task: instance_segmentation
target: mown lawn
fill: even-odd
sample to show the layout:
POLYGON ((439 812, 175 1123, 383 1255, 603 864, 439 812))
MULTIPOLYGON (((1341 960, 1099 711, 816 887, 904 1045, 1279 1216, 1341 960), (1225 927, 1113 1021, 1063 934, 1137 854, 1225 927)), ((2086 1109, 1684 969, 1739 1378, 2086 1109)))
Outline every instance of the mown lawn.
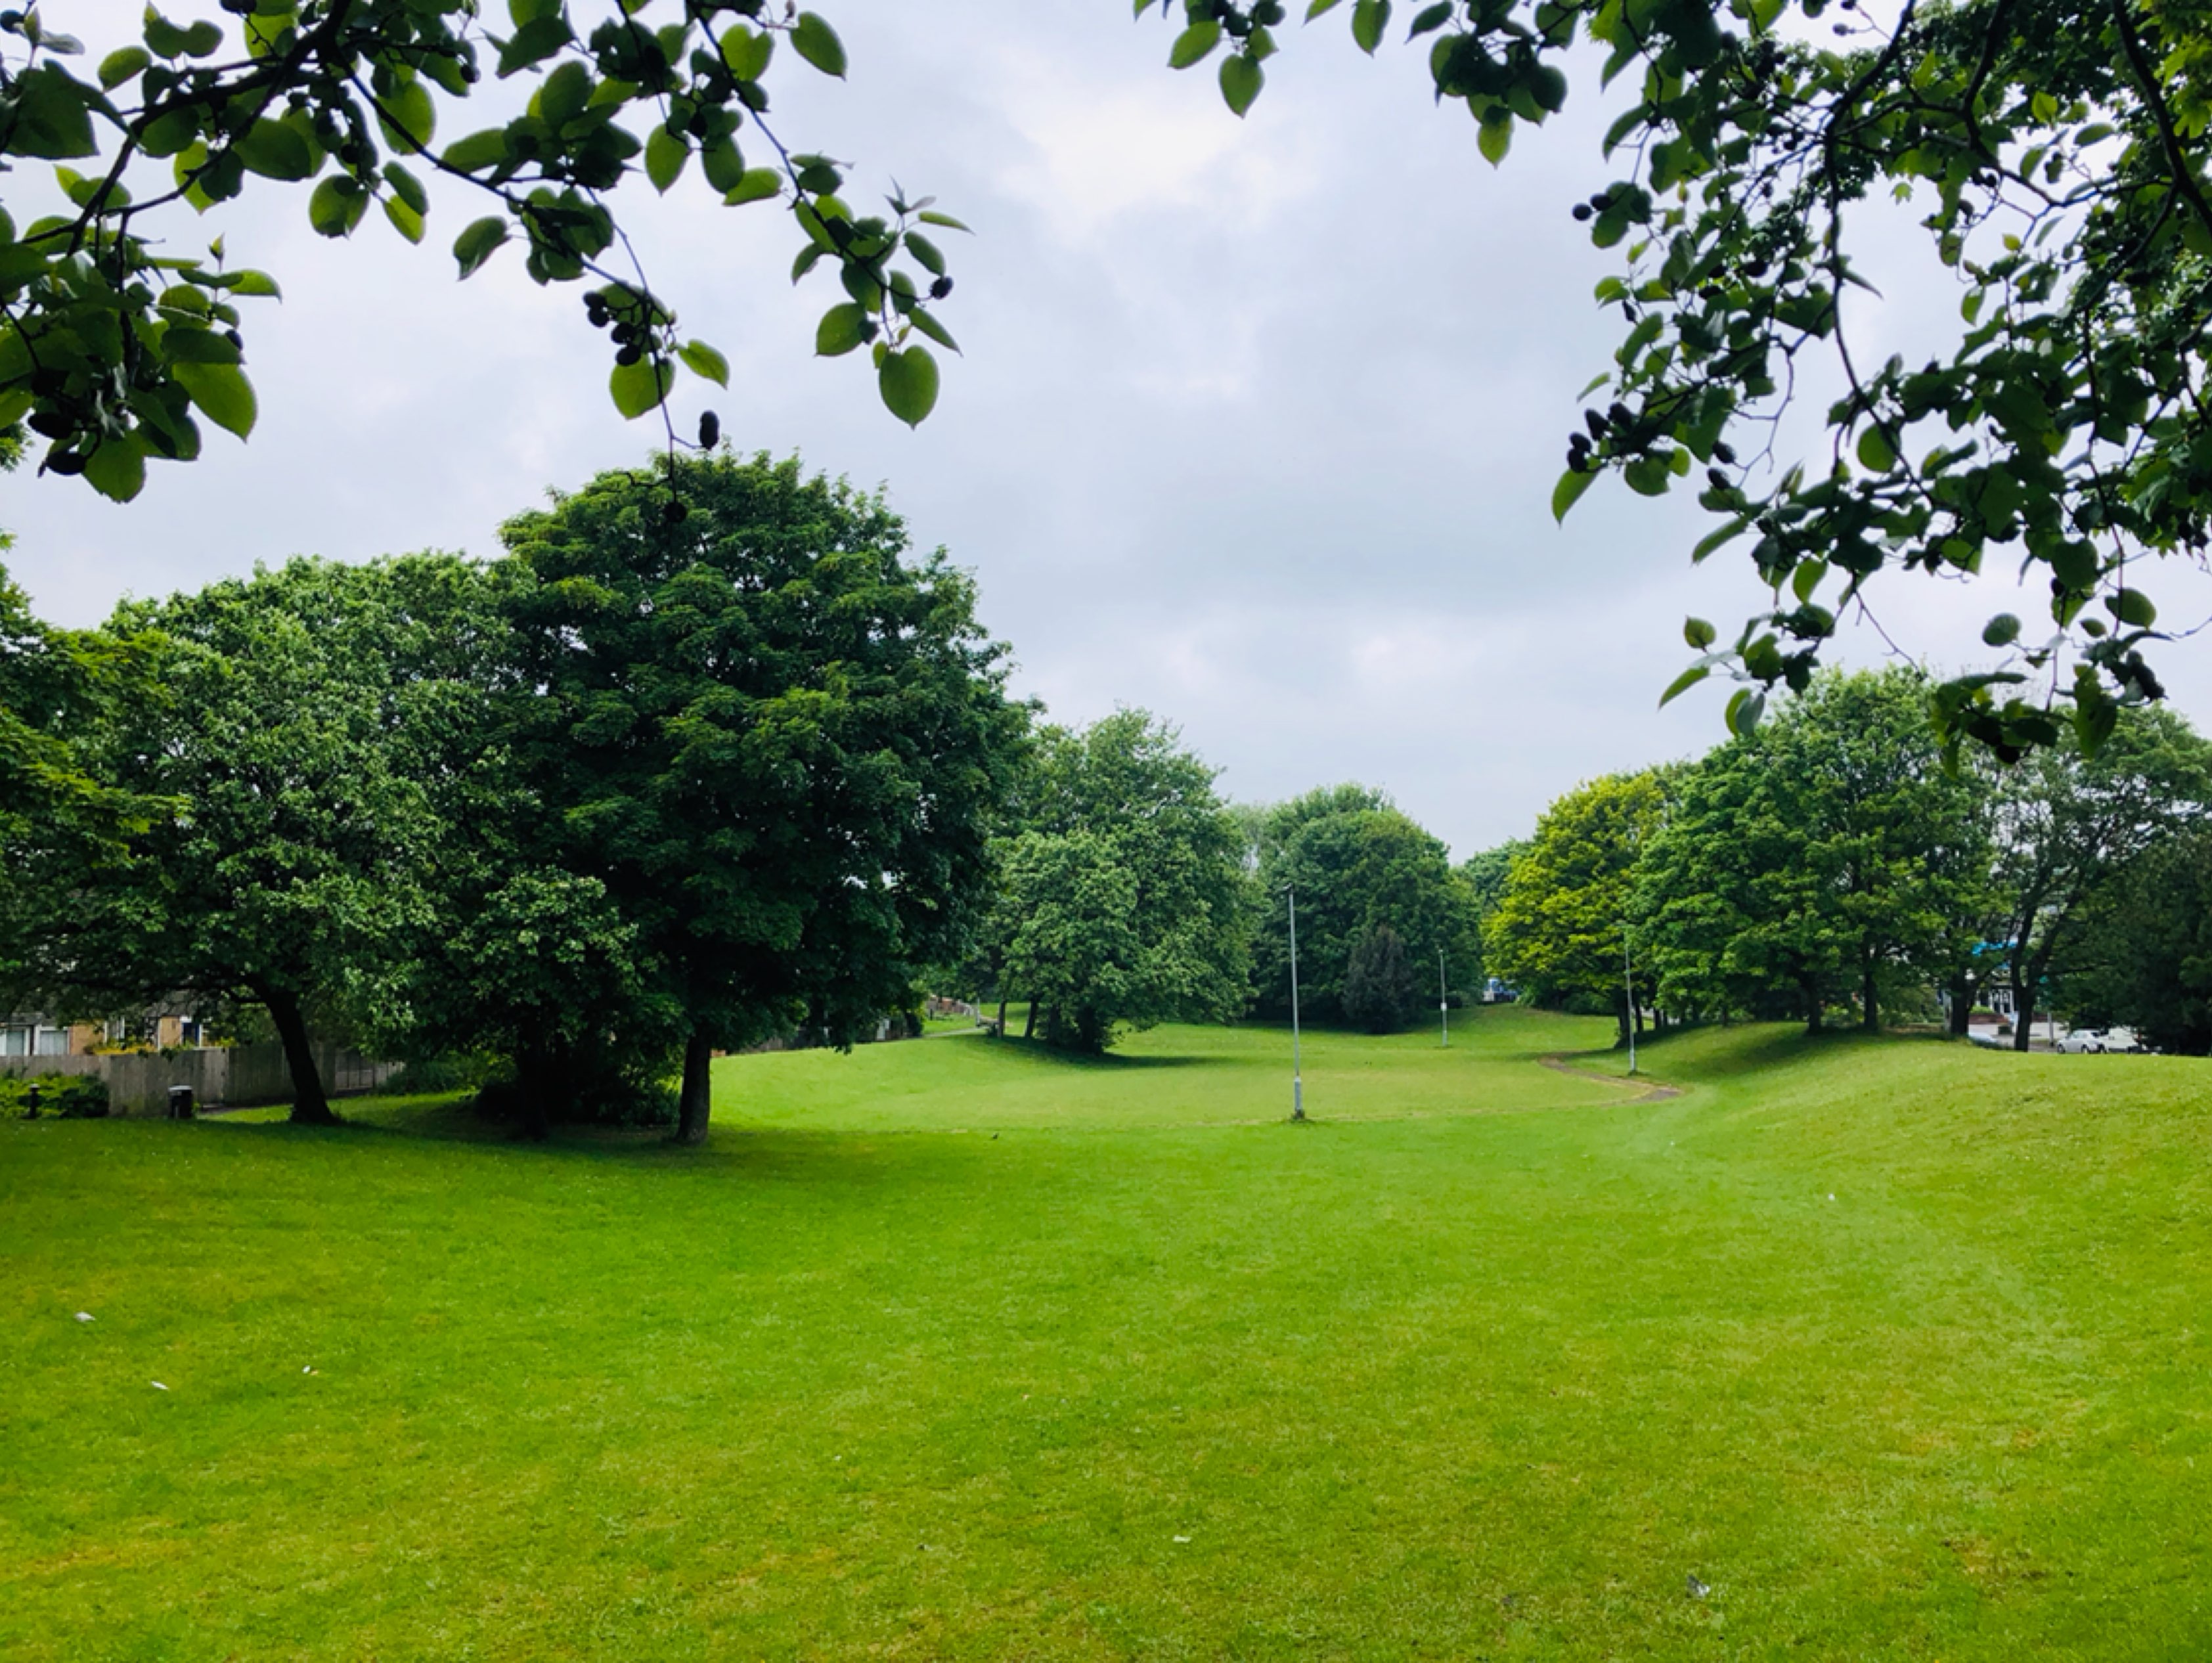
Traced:
POLYGON ((0 1125, 0 1658, 2179 1658, 2212 1651, 2212 1071, 2188 1059, 1995 1056, 1924 1041, 1799 1041, 1772 1029, 1694 1034, 1646 1050, 1646 1071, 1686 1088, 1668 1101, 1541 1067, 1541 1054, 1601 1043, 1604 1025, 1493 1011, 1435 1037, 1310 1039, 1307 1127, 1287 1126, 1286 1035, 1169 1029, 1086 1066, 969 1036, 718 1064, 716 1135, 702 1153, 584 1136, 533 1149, 482 1138, 451 1106, 380 1104, 335 1133, 228 1122, 0 1125))

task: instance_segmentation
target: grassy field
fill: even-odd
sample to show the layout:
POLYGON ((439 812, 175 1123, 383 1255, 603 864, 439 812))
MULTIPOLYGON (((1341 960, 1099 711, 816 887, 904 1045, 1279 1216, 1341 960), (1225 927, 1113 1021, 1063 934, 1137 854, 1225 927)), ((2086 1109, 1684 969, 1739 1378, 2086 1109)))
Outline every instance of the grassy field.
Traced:
POLYGON ((1676 1097, 1542 1067, 1543 1055, 1601 1044, 1603 1024, 1492 1011, 1454 1035, 1309 1041, 1307 1127, 1288 1127, 1284 1035, 1168 1029, 1089 1065, 970 1036, 718 1064, 715 1135, 704 1152, 582 1136, 526 1148, 483 1136, 450 1104, 370 1104, 342 1132, 232 1122, 0 1125, 0 1657, 9 1659, 1079 1658, 2169 1659, 2212 1653, 2212 1069, 2189 1059, 1990 1055, 1926 1041, 1801 1041, 1772 1029, 1687 1035, 1644 1053, 1676 1097))

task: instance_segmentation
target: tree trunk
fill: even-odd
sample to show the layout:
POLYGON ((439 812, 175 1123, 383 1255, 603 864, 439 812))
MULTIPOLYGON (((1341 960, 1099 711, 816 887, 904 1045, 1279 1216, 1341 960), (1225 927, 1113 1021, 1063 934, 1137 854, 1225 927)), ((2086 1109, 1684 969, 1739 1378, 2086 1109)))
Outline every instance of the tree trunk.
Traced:
POLYGON ((1824 1003, 1823 992, 1816 979, 1808 979, 1800 982, 1806 1003, 1807 1031, 1809 1035, 1818 1035, 1824 1031, 1824 1003))
POLYGON ((1863 966, 1862 989, 1862 1027, 1866 1032, 1874 1033, 1880 1030, 1880 1023, 1876 980, 1878 963, 1876 956, 1869 951, 1865 956, 1863 966))
POLYGON ((1006 1033, 1008 1001, 1002 986, 1000 998, 998 1004, 997 1029, 997 1035, 1002 1038, 1006 1033))
POLYGON ((1615 1048, 1625 1051, 1631 1042, 1632 1016, 1629 997, 1625 990, 1617 1000, 1617 1024, 1618 1031, 1615 1048))
POLYGON ((264 991, 262 999, 279 1035, 295 1092, 289 1119, 292 1124, 334 1125, 339 1121, 331 1108, 318 1070, 301 1005, 295 995, 285 991, 264 991))
POLYGON ((1033 998, 1027 1005, 1023 1037, 1026 1040, 1033 1038, 1036 1031, 1038 1010, 1037 1001, 1033 998))
POLYGON ((710 1077, 711 1046, 704 1031, 695 1030, 686 1041, 680 1093, 678 1126, 673 1141, 691 1147, 702 1144, 706 1139, 710 1112, 710 1077))
POLYGON ((1973 1015, 1973 978, 1961 971, 1951 980, 1951 1016, 1943 1025, 1954 1040, 1963 1040, 1966 1035, 1966 1018, 1973 1015))
POLYGON ((516 1059, 517 1088, 520 1101, 522 1136, 532 1141, 542 1141, 548 1136, 550 1122, 548 1099, 555 1071, 544 1047, 534 1042, 524 1045, 516 1059))

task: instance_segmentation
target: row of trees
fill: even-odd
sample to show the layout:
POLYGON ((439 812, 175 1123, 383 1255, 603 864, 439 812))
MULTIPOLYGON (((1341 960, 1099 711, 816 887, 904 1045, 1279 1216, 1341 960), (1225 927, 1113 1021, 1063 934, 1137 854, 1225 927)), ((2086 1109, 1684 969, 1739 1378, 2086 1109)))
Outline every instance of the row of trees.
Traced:
POLYGON ((127 602, 101 631, 52 630, 0 585, 0 998, 85 1015, 179 994, 274 1032, 291 1060, 300 1120, 331 1120, 309 1035, 335 1032, 397 1056, 494 1059, 501 1090, 526 1124, 634 1111, 678 1075, 680 1135, 704 1136, 711 1054, 781 1035, 845 1045, 948 986, 1023 1000, 1047 1043, 1095 1052, 1122 1029, 1288 1008, 1287 893, 1299 895, 1301 966, 1309 1012, 1384 1031, 1414 1017, 1433 972, 1457 984, 1480 973, 1474 899, 1441 844, 1372 790, 1340 786, 1267 809, 1231 809, 1172 728, 1136 710, 1071 731, 1006 696, 1004 648, 981 632, 971 582, 938 554, 918 561, 883 501, 781 461, 718 456, 611 475, 505 525, 501 561, 418 554, 356 567, 307 559, 158 602, 127 602))
POLYGON ((2168 1047, 2201 1051, 2212 1043, 2205 1003, 2212 985, 2189 895, 2203 895, 2212 747, 2166 707, 2130 708, 2094 752, 2067 738, 2011 766, 1972 758, 1948 767, 1927 716, 1930 684, 1911 671, 1822 675, 1765 723, 1691 763, 1591 781, 1551 806, 1527 847, 1469 862, 1469 873, 1505 871, 1486 912, 1492 966, 1536 998, 1611 1007, 1626 1032, 1647 1008, 1678 1021, 1795 1014, 1816 1031, 1843 1007, 1871 1029, 1893 1006, 1943 1004, 1954 1033, 1994 987, 2008 990, 2021 1049, 2039 1009, 2134 1023, 2168 1047))
POLYGON ((1290 897, 1297 896, 1300 993, 1306 1015, 1384 1033, 1405 1028, 1425 1004, 1437 974, 1456 988, 1480 974, 1480 950, 1473 894, 1450 865, 1445 846, 1374 791, 1354 784, 1320 789, 1275 806, 1225 805, 1213 792, 1213 772, 1143 711, 1123 711, 1080 732, 1044 729, 1027 788, 999 846, 997 901, 961 974, 969 987, 998 999, 1027 1001, 1030 1029, 1054 1044, 1097 1050, 1118 1027, 1287 1014, 1290 1004, 1290 897))
POLYGON ((986 895, 990 839, 1020 769, 1029 716, 1005 695, 1003 649, 980 630, 970 581, 939 555, 908 561, 902 525, 878 500, 784 462, 715 456, 660 471, 611 473, 503 528, 507 558, 488 566, 431 555, 351 567, 307 560, 162 602, 127 604, 96 637, 40 631, 11 610, 10 682, 101 689, 104 697, 9 698, 58 781, 42 813, 7 817, 0 973, 12 995, 94 1009, 182 991, 258 1006, 288 1050, 301 1120, 330 1119, 307 1040, 310 1024, 332 1024, 409 1054, 462 1052, 506 1058, 529 1121, 592 1109, 656 1083, 681 1057, 680 1135, 704 1136, 710 1053, 798 1026, 843 1043, 906 1001, 924 966, 960 950, 986 895))

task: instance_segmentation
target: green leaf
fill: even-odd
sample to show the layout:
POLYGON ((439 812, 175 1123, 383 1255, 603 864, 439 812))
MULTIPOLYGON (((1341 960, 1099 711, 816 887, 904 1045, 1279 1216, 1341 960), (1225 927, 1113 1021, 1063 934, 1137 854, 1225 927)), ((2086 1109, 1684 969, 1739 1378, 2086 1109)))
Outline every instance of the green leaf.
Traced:
POLYGON ((282 298, 281 290, 276 281, 266 273, 252 269, 224 274, 228 281, 223 285, 233 294, 244 297, 282 298))
POLYGON ((386 163, 382 171, 386 181, 399 197, 418 217, 427 214, 428 205, 427 191, 417 177, 398 161, 386 163))
POLYGON ((1654 497, 1666 494, 1673 475, 1669 458, 1645 454, 1630 462, 1622 469, 1622 476, 1626 483, 1640 495, 1654 497))
POLYGON ((1880 426, 1871 423, 1862 430, 1856 446, 1856 453, 1862 464, 1874 473, 1887 473, 1896 464, 1896 452, 1880 426))
POLYGON ((733 186, 724 193, 722 199, 726 205, 734 206, 771 198, 780 195, 781 177, 772 168, 761 167, 746 170, 733 186))
POLYGON ((1225 101, 1233 112, 1241 118, 1244 116, 1260 93, 1264 83, 1264 72, 1261 64, 1250 57, 1240 53, 1224 58, 1219 72, 1219 83, 1225 101))
POLYGON ((2107 607, 2121 622, 2131 627, 2147 628, 2154 625, 2157 615, 2155 607, 2148 596, 2139 590, 2122 589, 2106 598, 2107 607))
POLYGON ((917 306, 908 314, 908 321, 924 334, 949 349, 957 352, 960 350, 954 337, 935 317, 923 307, 917 306))
POLYGON ((1218 21, 1207 20, 1190 24, 1178 36, 1171 46, 1168 66, 1176 70, 1186 69, 1203 60, 1218 44, 1223 32, 1218 21))
POLYGON ((496 73, 504 79, 556 53, 574 37, 567 22, 556 14, 538 18, 519 28, 501 52, 496 73))
POLYGON ((172 325, 163 336, 160 351, 171 363, 237 364, 241 361, 240 349, 225 336, 207 329, 179 324, 172 325))
POLYGON ((1513 134, 1513 119, 1509 112, 1499 119, 1485 119, 1478 130, 1478 149, 1480 155, 1494 167, 1501 165, 1510 150, 1513 134))
POLYGON ((938 398, 939 379, 938 365, 927 349, 917 345, 887 353, 878 369, 879 391, 884 403, 895 416, 914 428, 929 415, 938 398))
POLYGON ((453 251, 459 264, 460 278, 465 279, 479 269, 496 249, 509 239, 509 228, 505 219, 496 216, 488 216, 471 222, 456 240, 453 251))
POLYGON ((428 90, 417 80, 410 80, 389 95, 380 99, 376 121, 388 143, 400 150, 427 149, 434 131, 435 109, 428 90))
POLYGON ((610 379, 610 393, 618 411, 627 419, 635 420, 661 405, 675 377, 675 365, 665 360, 641 358, 633 364, 615 366, 610 379))
POLYGON ((208 57, 221 48, 223 38, 221 27, 211 21, 197 21, 185 29, 183 37, 185 54, 194 57, 208 57))
POLYGON ((344 238, 356 227, 366 210, 368 195, 351 176, 337 175, 322 182, 310 197, 308 212, 312 227, 319 234, 332 238, 344 238))
POLYGON ((316 170, 318 160, 306 138, 293 128, 277 120, 257 119, 243 136, 234 141, 233 149, 246 168, 261 176, 283 181, 299 181, 310 177, 316 170))
POLYGON ((1371 55, 1376 51, 1388 24, 1391 9, 1389 0, 1356 0, 1352 21, 1352 32, 1355 41, 1364 52, 1371 55))
POLYGON ((1310 22, 1333 9, 1340 3, 1341 0, 1310 0, 1304 16, 1304 21, 1310 22))
POLYGON ((847 69, 847 54, 833 28, 816 13, 802 12, 791 32, 792 46, 809 64, 827 76, 843 78, 847 69))
POLYGON ((720 48, 723 60, 734 78, 741 82, 757 82, 769 66, 775 47, 775 35, 765 32, 756 33, 742 24, 733 24, 723 32, 720 48))
POLYGON ((1709 622, 1702 618, 1692 616, 1686 619, 1683 632, 1686 643, 1694 650, 1704 651, 1711 647, 1717 638, 1716 628, 1709 622))
POLYGON ((142 47, 126 46, 112 52, 103 59, 98 68, 97 76, 103 88, 112 90, 131 80, 143 71, 153 62, 150 54, 142 47))
POLYGON ((476 132, 454 142, 446 149, 441 159, 446 167, 465 173, 473 173, 497 167, 507 159, 509 143, 504 128, 490 128, 476 132))
POLYGON ((690 147, 686 140, 671 135, 664 125, 657 125, 649 132, 645 149, 645 172, 658 192, 664 194, 677 182, 690 156, 690 147))
POLYGON ((699 376, 725 388, 728 385, 728 364, 723 355, 703 341, 692 340, 678 347, 678 355, 684 365, 699 376))
POLYGON ((1983 631, 1982 639, 1985 645, 1994 647, 2008 646, 2018 640, 2022 627, 2021 618, 2010 613, 2002 613, 1992 617, 1983 631))
POLYGON ((142 492, 145 479, 145 456, 141 442, 134 434, 105 440, 87 460, 82 476, 102 495, 117 502, 129 502, 142 492))
POLYGON ((1551 508, 1556 522, 1563 523, 1567 513, 1595 482, 1596 473, 1569 469, 1558 481, 1551 499, 1551 508))
POLYGON ((98 154, 89 116, 91 92, 56 65, 48 64, 22 73, 15 82, 16 100, 5 148, 9 155, 49 160, 69 160, 98 154))
POLYGON ((943 276, 945 270, 945 263, 941 252, 932 241, 917 232, 909 231, 903 234, 904 246, 915 260, 934 276, 943 276))
POLYGON ((844 302, 828 309, 817 325, 817 355, 837 357, 859 348, 866 338, 866 325, 870 320, 868 311, 856 302, 844 302))
POLYGON ((1711 665, 1697 665, 1686 671, 1671 683, 1663 693, 1658 705, 1662 708, 1680 695, 1708 677, 1711 672, 1711 665))
POLYGON ((405 240, 414 244, 420 244, 426 230, 423 215, 397 194, 381 199, 382 209, 387 220, 405 240))
POLYGON ((709 186, 726 194, 739 186, 746 170, 740 153, 733 143, 726 138, 702 146, 700 155, 703 174, 709 186))
POLYGON ((234 365, 186 363, 174 364, 171 373, 198 408, 213 422, 242 439, 249 435, 257 420, 258 408, 252 388, 242 371, 234 365))

